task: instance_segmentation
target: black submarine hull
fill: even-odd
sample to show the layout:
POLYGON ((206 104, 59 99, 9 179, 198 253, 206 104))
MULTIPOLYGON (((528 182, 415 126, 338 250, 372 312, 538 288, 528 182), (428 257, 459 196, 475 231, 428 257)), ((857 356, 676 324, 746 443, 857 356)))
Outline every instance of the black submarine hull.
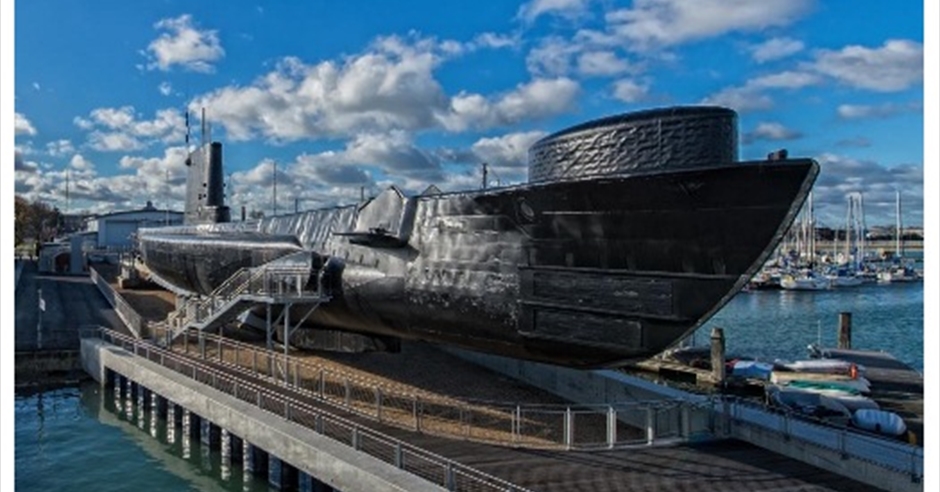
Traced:
POLYGON ((226 223, 140 231, 141 254, 151 271, 184 290, 205 295, 239 267, 260 265, 299 249, 341 265, 331 301, 317 309, 306 323, 311 327, 448 344, 485 352, 576 367, 611 366, 658 353, 706 321, 746 283, 772 252, 808 194, 819 168, 815 161, 795 160, 719 164, 715 166, 581 177, 498 189, 407 198, 391 191, 364 205, 328 209, 246 223, 226 223), (293 236, 297 245, 280 239, 293 236))

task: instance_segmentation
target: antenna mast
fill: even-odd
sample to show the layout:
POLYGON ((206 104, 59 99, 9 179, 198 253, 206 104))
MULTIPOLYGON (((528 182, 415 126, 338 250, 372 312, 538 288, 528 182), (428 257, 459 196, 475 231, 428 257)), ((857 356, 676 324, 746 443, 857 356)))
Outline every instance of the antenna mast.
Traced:
POLYGON ((201 110, 201 146, 205 146, 206 142, 207 131, 205 113, 205 106, 201 110))

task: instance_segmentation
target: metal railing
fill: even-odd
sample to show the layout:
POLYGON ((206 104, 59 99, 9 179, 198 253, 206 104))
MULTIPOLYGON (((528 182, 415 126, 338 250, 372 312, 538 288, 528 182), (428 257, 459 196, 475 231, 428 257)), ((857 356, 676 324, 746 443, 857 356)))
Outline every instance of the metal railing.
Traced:
POLYGON ((473 491, 528 492, 524 488, 405 442, 326 411, 299 400, 235 377, 192 359, 104 328, 93 330, 84 329, 79 334, 84 338, 95 337, 118 346, 132 353, 264 410, 288 421, 298 424, 396 467, 453 491, 473 491))
POLYGON ((923 476, 923 448, 898 441, 893 441, 880 436, 846 428, 828 425, 786 412, 771 412, 761 404, 733 397, 724 397, 713 402, 716 414, 727 416, 725 422, 731 435, 737 437, 736 429, 750 427, 777 434, 782 440, 796 440, 809 445, 839 453, 844 458, 853 458, 910 476, 913 481, 920 481, 923 476))
POLYGON ((90 270, 90 278, 95 283, 99 290, 131 332, 138 338, 142 337, 148 327, 147 323, 121 295, 113 289, 109 283, 99 275, 95 268, 91 266, 90 270))
POLYGON ((287 388, 321 400, 337 408, 398 427, 450 438, 527 448, 587 450, 620 448, 674 443, 692 436, 710 433, 710 408, 700 403, 680 400, 627 402, 611 404, 524 404, 449 397, 400 384, 330 367, 205 332, 193 338, 190 332, 172 347, 186 354, 220 363, 246 374, 264 377, 287 388))
POLYGON ((248 298, 276 300, 320 299, 324 297, 322 286, 318 281, 315 289, 308 289, 306 284, 310 274, 309 269, 292 266, 276 266, 266 265, 259 267, 247 267, 239 269, 208 296, 187 300, 167 317, 166 324, 171 327, 173 339, 189 327, 198 328, 242 299, 248 298))

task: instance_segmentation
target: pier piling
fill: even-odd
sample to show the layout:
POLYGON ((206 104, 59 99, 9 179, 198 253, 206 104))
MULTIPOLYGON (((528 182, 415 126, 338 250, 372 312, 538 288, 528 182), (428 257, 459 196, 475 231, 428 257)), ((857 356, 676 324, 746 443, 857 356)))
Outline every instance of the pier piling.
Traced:
POLYGON ((851 349, 851 312, 841 312, 839 316, 838 349, 851 349))
POLYGON ((723 385, 725 378, 725 341, 722 327, 721 328, 713 328, 710 336, 711 344, 711 364, 713 377, 716 385, 723 385))

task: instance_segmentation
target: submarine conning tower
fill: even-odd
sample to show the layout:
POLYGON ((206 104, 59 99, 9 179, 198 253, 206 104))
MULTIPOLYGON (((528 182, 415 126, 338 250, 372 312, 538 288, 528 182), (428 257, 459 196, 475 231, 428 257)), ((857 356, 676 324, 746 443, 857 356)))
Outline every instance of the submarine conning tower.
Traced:
POLYGON ((738 162, 738 133, 736 112, 728 108, 708 106, 676 106, 628 113, 598 119, 574 126, 548 136, 536 142, 529 148, 529 182, 556 181, 631 172, 650 172, 718 166, 738 162))
POLYGON ((230 208, 224 204, 224 176, 222 166, 222 144, 218 142, 210 142, 190 152, 186 159, 187 173, 184 223, 188 225, 221 223, 230 221, 230 208))

